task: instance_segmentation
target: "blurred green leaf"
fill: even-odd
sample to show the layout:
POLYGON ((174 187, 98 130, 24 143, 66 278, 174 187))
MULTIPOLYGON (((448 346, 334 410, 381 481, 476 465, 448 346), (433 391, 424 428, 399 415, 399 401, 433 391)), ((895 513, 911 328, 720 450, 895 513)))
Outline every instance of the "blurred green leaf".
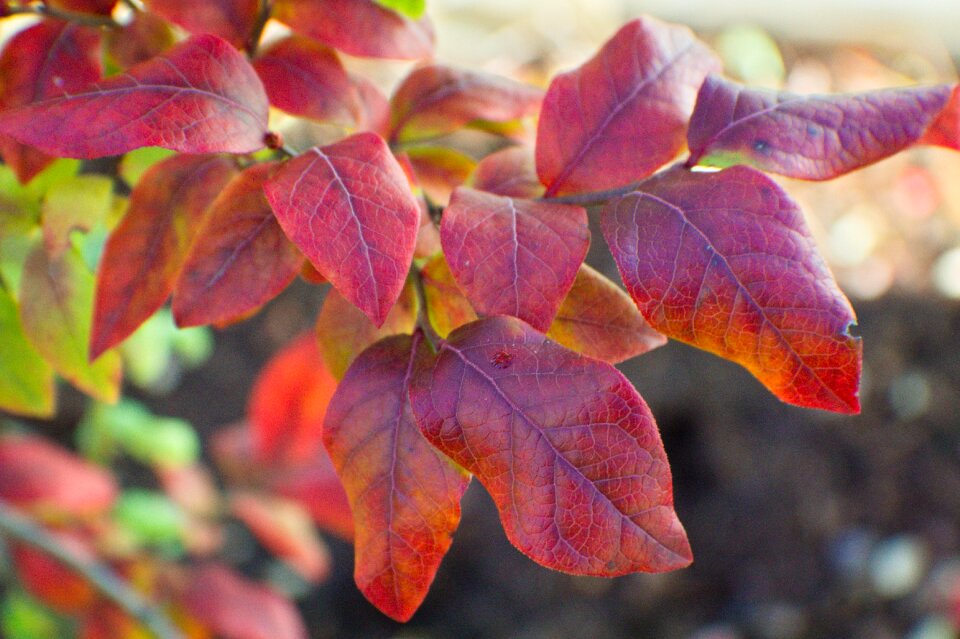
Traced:
POLYGON ((162 493, 140 489, 129 489, 122 493, 114 509, 114 517, 117 524, 140 546, 159 546, 171 550, 179 546, 186 527, 186 518, 184 512, 172 501, 162 493))
POLYGON ((4 288, 0 288, 0 335, 3 339, 0 343, 0 409, 23 415, 38 417, 51 417, 55 408, 55 380, 52 368, 32 345, 24 333, 17 310, 16 303, 4 288))
POLYGON ((213 353, 214 343, 213 337, 208 327, 200 326, 182 329, 178 329, 174 334, 172 344, 174 351, 186 368, 196 368, 204 364, 213 353))
POLYGON ((158 311, 121 344, 120 351, 124 358, 128 380, 137 386, 155 393, 165 393, 172 389, 179 380, 180 364, 185 368, 195 368, 206 362, 213 350, 213 338, 208 327, 197 327, 182 329, 176 327, 169 308, 164 307, 158 311))
POLYGON ((198 436, 190 423, 182 419, 171 417, 156 417, 149 426, 138 432, 136 437, 126 442, 127 449, 131 456, 146 465, 165 467, 180 467, 189 465, 195 462, 199 456, 200 444, 198 436))
POLYGON ((59 639, 70 635, 66 625, 60 617, 22 591, 12 589, 5 597, 0 605, 0 635, 6 639, 59 639))
POLYGON ((716 48, 722 59, 726 70, 740 80, 749 85, 771 88, 782 88, 785 76, 785 67, 779 47, 769 34, 758 26, 750 25, 737 25, 726 29, 717 37, 716 48))
POLYGON ((119 166, 119 171, 120 175, 131 188, 136 186, 143 174, 154 164, 167 157, 174 155, 174 152, 169 150, 158 147, 144 147, 128 152, 122 159, 119 166))
POLYGON ((91 460, 105 464, 110 462, 118 455, 126 451, 128 442, 134 441, 150 428, 156 418, 143 404, 128 398, 124 398, 114 405, 97 402, 91 402, 88 409, 79 423, 76 433, 77 447, 84 456, 91 460))
POLYGON ((16 299, 19 293, 24 265, 27 257, 40 240, 39 228, 35 227, 30 233, 17 233, 6 235, 0 234, 0 284, 7 288, 8 292, 16 299))
POLYGON ((113 181, 104 175, 82 175, 63 180, 51 186, 43 199, 42 212, 44 243, 48 252, 55 257, 69 245, 71 231, 76 230, 88 231, 97 225, 105 221, 113 206, 113 181))
POLYGON ((414 20, 419 19, 424 14, 426 7, 426 0, 375 0, 376 3, 386 8, 390 9, 414 20))

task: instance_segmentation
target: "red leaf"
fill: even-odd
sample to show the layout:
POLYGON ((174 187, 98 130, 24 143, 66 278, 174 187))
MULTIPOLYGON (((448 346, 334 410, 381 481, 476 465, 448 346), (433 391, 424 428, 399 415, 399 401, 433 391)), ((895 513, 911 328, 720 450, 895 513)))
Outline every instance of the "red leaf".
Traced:
POLYGON ((549 195, 600 190, 630 184, 644 177, 676 156, 683 147, 687 120, 693 109, 697 90, 708 72, 720 70, 720 64, 714 54, 685 27, 670 25, 649 17, 628 22, 593 58, 577 69, 558 76, 553 80, 545 97, 538 129, 536 155, 537 171, 549 195))
POLYGON ((362 119, 359 91, 348 75, 335 51, 317 42, 301 37, 293 36, 278 42, 257 57, 253 64, 263 82, 272 105, 290 114, 322 121, 330 121, 341 124, 354 124, 362 119))
POLYGON ((921 143, 942 146, 960 151, 960 85, 955 85, 952 91, 947 105, 936 118, 920 140, 921 143))
POLYGON ((52 6, 70 11, 94 13, 104 15, 109 15, 112 11, 117 0, 46 0, 46 3, 52 6))
POLYGON ((406 286, 381 327, 377 327, 364 315, 334 290, 330 290, 325 299, 316 323, 316 333, 325 364, 336 379, 342 379, 348 368, 355 358, 370 345, 381 339, 392 335, 412 332, 416 324, 417 310, 417 302, 416 293, 412 286, 406 286))
POLYGON ((663 333, 742 364, 782 400, 793 404, 848 413, 859 412, 858 388, 860 375, 861 341, 848 332, 856 317, 818 252, 799 208, 775 182, 750 167, 736 167, 717 173, 691 173, 679 167, 660 174, 640 185, 641 190, 609 203, 602 213, 602 228, 629 293, 652 326, 663 333))
POLYGON ((133 67, 127 71, 64 96, 49 98, 0 113, 0 131, 47 153, 65 157, 90 158, 121 154, 141 146, 158 146, 188 153, 228 152, 245 153, 261 149, 267 129, 268 100, 255 71, 238 51, 215 35, 193 36, 160 56, 133 67))
POLYGON ((244 47, 252 34, 259 13, 259 0, 206 0, 199 2, 188 0, 143 0, 146 7, 152 12, 178 25, 190 33, 201 34, 209 33, 220 37, 239 48, 244 47))
POLYGON ((236 172, 233 162, 228 158, 216 156, 173 156, 154 165, 147 171, 132 192, 127 212, 106 243, 97 276, 96 297, 90 353, 93 358, 123 340, 163 305, 170 293, 187 253, 189 245, 206 209, 236 172))
POLYGON ((107 49, 115 64, 121 68, 127 68, 143 62, 161 53, 173 45, 176 40, 170 25, 153 13, 142 11, 136 11, 131 20, 121 28, 108 30, 105 37, 107 49))
MULTIPOLYGON (((97 30, 55 20, 47 19, 19 33, 8 42, 0 55, 0 110, 11 109, 42 100, 76 92, 100 78, 102 70, 99 58, 100 39, 97 30)), ((53 158, 33 148, 24 145, 5 135, 0 135, 0 155, 14 171, 21 182, 26 183, 52 162, 53 158)))
POLYGON ((414 59, 429 57, 433 54, 434 32, 429 19, 425 17, 415 21, 380 6, 372 0, 277 0, 274 6, 273 16, 301 34, 318 40, 351 55, 363 57, 414 59))
POLYGON ((666 337, 652 329, 637 309, 630 297, 622 289, 588 265, 582 264, 570 291, 564 300, 546 336, 571 349, 585 355, 615 364, 649 351, 666 343, 666 337))
POLYGON ((355 542, 355 581, 370 602, 394 620, 407 621, 424 600, 460 519, 460 500, 470 478, 430 445, 418 431, 408 400, 408 388, 416 359, 431 358, 430 351, 419 333, 383 339, 362 353, 349 369, 332 400, 325 424, 324 442, 347 491, 357 524, 355 542))
POLYGON ((225 566, 214 564, 205 564, 194 571, 183 599, 186 609, 206 626, 219 639, 306 639, 308 635, 299 614, 291 601, 272 589, 244 578, 225 566))
POLYGON ((639 571, 656 572, 682 568, 692 561, 686 535, 674 511, 670 471, 655 422, 645 403, 625 377, 609 364, 580 356, 556 344, 513 317, 497 317, 475 322, 455 331, 441 346, 435 360, 420 360, 410 393, 414 415, 427 439, 464 468, 475 474, 494 499, 508 538, 519 550, 547 567, 575 574, 613 576, 639 571))
MULTIPOLYGON (((34 547, 22 544, 12 544, 10 556, 20 584, 32 596, 58 612, 70 615, 77 615, 91 608, 97 600, 99 594, 89 581, 47 553, 34 547)), ((92 563, 97 559, 89 543, 77 533, 48 531, 55 541, 58 547, 67 552, 73 557, 85 563, 92 563)))
POLYGON ((457 130, 474 121, 506 122, 533 115, 539 107, 544 93, 540 89, 498 76, 484 73, 464 71, 438 65, 431 65, 416 70, 409 74, 392 97, 391 140, 405 142, 434 138, 457 130))
POLYGON ((329 576, 332 561, 328 549, 316 532, 307 512, 295 502, 254 492, 238 492, 230 497, 230 509, 235 516, 245 523, 266 548, 276 555, 307 580, 314 583, 322 582, 329 576))
POLYGON ((743 164, 791 177, 815 180, 826 180, 883 159, 917 142, 947 104, 951 89, 948 85, 888 89, 849 95, 804 96, 783 92, 746 88, 716 76, 709 76, 701 87, 688 135, 691 157, 687 165, 700 164, 722 167, 743 164))
POLYGON ((410 189, 405 175, 382 138, 372 133, 361 133, 326 147, 313 149, 285 163, 265 185, 266 194, 283 229, 323 276, 377 325, 381 325, 401 292, 412 258, 420 221, 420 208, 410 189))
POLYGON ((303 463, 287 464, 281 459, 276 462, 262 460, 254 451, 254 442, 250 426, 245 422, 219 430, 211 439, 211 450, 218 467, 231 483, 259 488, 298 502, 306 509, 317 526, 348 541, 352 540, 354 532, 353 518, 343 486, 324 447, 317 445, 315 455, 303 463))
POLYGON ((457 282, 480 315, 511 314, 544 331, 549 327, 564 297, 570 289, 588 249, 590 237, 585 210, 581 207, 528 200, 516 200, 465 188, 457 188, 441 220, 441 239, 447 260, 457 282))
POLYGON ((468 183, 474 189, 505 196, 517 198, 534 198, 542 196, 544 190, 537 176, 534 159, 530 150, 523 146, 513 146, 489 155, 480 161, 468 183))
POLYGON ((283 233, 263 192, 263 185, 276 167, 276 163, 265 163, 250 167, 230 181, 211 205, 197 232, 174 288, 172 310, 178 326, 188 326, 223 322, 258 308, 278 295, 299 274, 304 258, 283 233))
POLYGON ((371 131, 385 137, 389 136, 390 105, 385 95, 371 81, 359 76, 351 78, 358 94, 361 108, 360 112, 361 116, 357 124, 358 131, 371 131))
POLYGON ((248 413, 253 430, 255 455, 260 461, 276 465, 302 463, 312 460, 321 446, 323 422, 329 402, 336 388, 336 381, 325 367, 314 334, 307 333, 293 341, 275 356, 260 373, 251 392, 248 413))
POLYGON ((35 436, 0 434, 0 498, 20 508, 27 509, 43 518, 90 517, 104 513, 112 507, 117 494, 115 482, 110 474, 61 448, 35 436))

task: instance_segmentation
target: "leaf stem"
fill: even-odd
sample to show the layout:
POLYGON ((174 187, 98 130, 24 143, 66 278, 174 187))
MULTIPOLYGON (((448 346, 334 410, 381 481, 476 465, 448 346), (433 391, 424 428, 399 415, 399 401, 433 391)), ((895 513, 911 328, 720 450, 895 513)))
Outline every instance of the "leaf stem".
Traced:
POLYGON ((641 180, 627 185, 606 190, 560 196, 551 196, 545 195, 537 200, 548 202, 564 204, 572 204, 586 207, 605 203, 611 199, 633 192, 645 181, 641 180))
POLYGON ((49 555, 87 580, 105 597, 125 611, 128 615, 136 620, 157 639, 183 639, 183 635, 174 627, 161 611, 150 604, 102 563, 88 561, 80 558, 62 545, 42 527, 16 510, 4 500, 0 499, 0 534, 21 543, 29 545, 49 555))
POLYGON ((249 58, 253 58, 257 51, 263 32, 271 14, 272 4, 272 0, 260 0, 257 18, 252 31, 245 45, 245 50, 249 58))
POLYGON ((422 275, 419 269, 414 264, 411 271, 417 298, 418 305, 417 322, 418 327, 424 334, 433 351, 436 352, 438 348, 444 341, 436 332, 430 322, 427 311, 427 304, 422 275))
POLYGON ((7 15, 24 14, 37 15, 61 20, 85 26, 98 27, 105 27, 115 29, 123 27, 111 17, 93 14, 89 14, 71 11, 54 7, 37 2, 32 2, 27 4, 10 6, 7 9, 7 15))

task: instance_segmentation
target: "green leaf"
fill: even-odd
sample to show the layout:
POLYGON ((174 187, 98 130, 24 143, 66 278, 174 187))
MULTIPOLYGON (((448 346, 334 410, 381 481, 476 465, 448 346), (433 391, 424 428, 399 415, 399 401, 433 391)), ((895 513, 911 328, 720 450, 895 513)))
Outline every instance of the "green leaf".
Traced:
POLYGON ((40 237, 39 228, 34 228, 30 233, 13 233, 6 236, 0 231, 0 285, 6 288, 12 297, 18 298, 24 265, 27 258, 39 241, 40 237))
POLYGON ((137 437, 126 442, 127 449, 131 456, 144 464, 166 468, 187 466, 195 462, 199 456, 200 443, 196 433, 191 424, 185 420, 172 417, 157 417, 149 427, 142 430, 137 437))
POLYGON ((143 147, 129 152, 123 157, 120 163, 119 170, 120 175, 131 188, 135 186, 146 171, 152 166, 161 160, 174 154, 174 152, 160 147, 143 147))
POLYGON ((114 517, 118 525, 132 537, 133 541, 141 545, 175 547, 181 541, 186 525, 186 518, 184 512, 166 496, 158 492, 140 489, 130 489, 122 493, 114 509, 114 517))
POLYGON ((14 590, 9 592, 0 605, 0 636, 10 639, 59 639, 70 634, 61 619, 47 608, 22 591, 14 590))
POLYGON ((426 0, 375 0, 376 3, 384 7, 392 10, 411 19, 416 20, 422 17, 426 8, 426 0))
POLYGON ((58 259, 50 259, 42 247, 38 245, 27 259, 21 282, 21 296, 20 316, 25 335, 56 371, 82 391, 102 401, 114 402, 118 399, 121 376, 121 363, 119 355, 110 350, 92 363, 88 361, 89 341, 93 307, 94 278, 75 249, 66 249, 58 259))
POLYGON ((0 409, 23 415, 37 417, 51 417, 55 409, 55 380, 52 368, 29 342, 22 328, 15 301, 4 289, 0 288, 0 377, 0 409))
POLYGON ((44 241, 47 251, 53 256, 58 256, 70 243, 70 233, 74 230, 88 231, 106 219, 112 208, 113 202, 113 183, 110 178, 100 175, 82 175, 63 180, 51 186, 43 199, 42 210, 44 241))
POLYGON ((151 426, 156 417, 142 404, 129 398, 123 398, 116 404, 112 405, 99 402, 92 402, 81 420, 76 432, 76 441, 78 448, 86 458, 99 463, 108 464, 118 455, 125 450, 128 442, 134 441, 151 426))

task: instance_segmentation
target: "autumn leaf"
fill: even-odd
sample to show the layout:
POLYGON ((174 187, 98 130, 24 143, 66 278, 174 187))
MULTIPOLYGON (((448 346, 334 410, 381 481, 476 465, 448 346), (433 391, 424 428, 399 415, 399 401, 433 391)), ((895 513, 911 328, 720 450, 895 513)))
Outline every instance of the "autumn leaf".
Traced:
POLYGON ((324 363, 336 379, 342 379, 348 368, 357 356, 369 346, 381 339, 392 335, 412 332, 416 324, 417 310, 417 300, 415 290, 409 285, 404 288, 398 301, 391 310, 383 324, 379 328, 335 290, 330 290, 325 298, 316 323, 316 333, 324 363))
POLYGON ((479 318, 472 306, 459 287, 442 253, 437 253, 423 267, 421 272, 427 315, 432 327, 440 337, 445 339, 452 331, 479 318))
POLYGON ((308 635, 300 616, 292 602, 275 590, 243 577, 224 565, 209 563, 198 567, 192 572, 182 602, 187 611, 204 625, 215 636, 224 639, 306 639, 308 635))
POLYGON ((49 258, 42 247, 37 247, 27 258, 21 282, 20 316, 24 332, 33 345, 58 373, 82 391, 102 401, 115 402, 119 395, 121 376, 121 361, 116 351, 105 352, 92 362, 88 358, 93 310, 94 278, 75 249, 66 250, 56 259, 49 258))
POLYGON ((265 185, 267 197, 283 230, 324 277, 346 298, 360 309, 378 326, 382 325, 401 292, 413 254, 421 213, 403 172, 382 138, 372 133, 360 133, 325 147, 312 149, 285 163, 265 185))
POLYGON ((306 333, 293 341, 271 359, 258 376, 251 393, 248 408, 249 419, 253 429, 254 453, 260 461, 272 464, 291 464, 307 462, 312 459, 321 447, 323 423, 328 404, 338 384, 324 365, 315 336, 311 333, 306 333))
POLYGON ((355 581, 369 601, 394 620, 407 621, 423 601, 460 520, 460 501, 470 477, 423 439, 413 419, 407 392, 416 359, 432 357, 420 333, 387 338, 366 349, 352 364, 331 401, 324 427, 324 441, 349 497, 356 524, 355 547, 355 581))
POLYGON ((19 318, 16 301, 0 285, 0 335, 2 335, 2 349, 0 349, 0 410, 28 416, 41 417, 51 417, 55 411, 56 391, 53 369, 30 342, 25 334, 19 318))
POLYGON ((416 174, 419 184, 430 201, 440 206, 446 206, 453 190, 464 183, 474 170, 476 162, 468 155, 447 147, 422 145, 405 148, 405 152, 416 174))
POLYGON ((546 335, 567 348, 588 356, 615 364, 647 352, 666 343, 666 337, 652 329, 637 309, 631 298, 621 288, 588 265, 583 264, 546 335))
POLYGON ((630 184, 646 176, 675 157, 684 146, 687 121, 693 109, 697 90, 707 73, 721 69, 717 57, 685 27, 667 24, 650 16, 630 22, 608 41, 596 55, 579 68, 555 77, 545 96, 537 135, 536 158, 537 172, 549 195, 596 191, 630 184))
POLYGON ((170 47, 177 41, 170 25, 154 13, 142 11, 134 12, 132 19, 121 27, 108 30, 104 36, 107 54, 112 62, 119 68, 127 68, 146 61, 158 55, 170 47))
MULTIPOLYGON (((42 550, 23 544, 12 544, 10 548, 10 557, 20 585, 35 598, 61 614, 78 615, 93 607, 99 595, 92 584, 85 578, 42 550)), ((71 556, 83 562, 92 563, 96 560, 95 552, 89 541, 74 532, 52 530, 47 533, 54 539, 57 546, 65 550, 71 556)))
POLYGON ((170 157, 152 166, 133 190, 128 211, 107 241, 97 274, 96 298, 90 354, 94 358, 126 338, 163 305, 171 292, 195 233, 207 208, 237 171, 230 158, 219 156, 182 156, 170 157))
POLYGON ((177 324, 182 327, 228 321, 258 308, 278 295, 300 272, 304 258, 282 231, 263 192, 263 184, 276 168, 276 163, 264 163, 250 167, 232 179, 212 203, 197 231, 174 286, 172 309, 177 324))
POLYGON ((434 138, 453 132, 476 121, 507 122, 534 115, 539 108, 543 95, 540 89, 495 75, 461 70, 439 65, 430 65, 416 70, 408 75, 391 98, 391 140, 405 143, 434 138))
POLYGON ((544 566, 572 574, 612 576, 640 571, 659 572, 688 566, 692 558, 686 535, 674 511, 670 470, 654 419, 640 396, 623 375, 607 363, 584 357, 561 347, 515 318, 501 316, 476 321, 453 332, 434 357, 421 360, 411 385, 410 398, 419 428, 432 444, 478 478, 493 498, 508 538, 523 553, 544 566))
POLYGON ((71 11, 94 13, 104 15, 109 15, 116 4, 117 0, 45 0, 49 5, 71 11))
POLYGON ((766 171, 797 178, 816 180, 830 179, 893 155, 920 140, 948 103, 952 88, 946 85, 885 89, 859 94, 807 96, 761 89, 746 88, 711 74, 701 87, 688 134, 691 155, 688 165, 699 164, 718 167, 747 164, 766 171))
POLYGON ((149 11, 166 19, 181 27, 190 33, 216 35, 238 48, 244 47, 252 35, 259 11, 259 0, 206 0, 199 2, 188 0, 144 0, 145 5, 149 11))
POLYGON ((381 6, 373 0, 276 0, 272 16, 299 32, 351 55, 363 57, 407 59, 417 59, 431 56, 433 52, 434 34, 432 25, 426 16, 413 20, 381 6))
POLYGON ((1 434, 0 439, 0 498, 43 519, 62 520, 66 518, 87 518, 105 513, 112 507, 117 495, 117 487, 111 475, 106 471, 39 437, 31 435, 1 434))
MULTIPOLYGON (((74 93, 100 78, 102 71, 99 55, 100 35, 95 29, 55 20, 46 19, 16 34, 4 47, 0 59, 0 112, 47 99, 74 93)), ((0 135, 0 153, 5 163, 12 167, 21 183, 27 183, 55 159, 6 135, 0 135)), ((49 128, 44 135, 51 137, 49 128)))
POLYGON ((458 187, 444 213, 441 223, 441 239, 448 264, 457 282, 479 314, 509 314, 524 320, 539 330, 547 330, 571 285, 588 249, 590 237, 585 209, 576 206, 504 197, 458 187))
POLYGON ((947 105, 930 125, 921 139, 919 143, 937 145, 956 150, 960 150, 960 84, 953 87, 947 105))
POLYGON ((473 173, 467 182, 467 186, 482 191, 515 198, 536 198, 542 196, 544 190, 537 176, 534 158, 530 149, 523 146, 514 146, 498 151, 487 156, 478 163, 473 173))
POLYGON ((861 361, 861 340, 849 334, 856 317, 815 246, 799 208, 776 183, 750 167, 735 167, 716 173, 693 173, 677 167, 643 182, 639 190, 609 203, 602 213, 602 227, 627 289, 648 321, 658 331, 742 364, 784 402, 846 413, 860 412, 858 395, 861 361))
POLYGON ((135 66, 120 74, 58 97, 50 97, 0 113, 0 132, 53 155, 86 159, 121 154, 141 146, 159 146, 187 153, 247 153, 261 149, 267 129, 268 99, 254 70, 242 55, 228 43, 212 35, 192 36, 159 56, 135 66))
POLYGON ((104 175, 81 175, 58 181, 52 185, 45 195, 42 204, 42 215, 44 242, 45 248, 51 257, 56 258, 71 245, 70 235, 73 230, 90 231, 96 224, 106 220, 114 203, 113 181, 104 175))
POLYGON ((263 82, 272 105, 292 115, 345 125, 355 124, 363 120, 359 91, 345 69, 335 51, 320 43, 304 37, 291 36, 274 44, 257 56, 252 64, 263 82))

